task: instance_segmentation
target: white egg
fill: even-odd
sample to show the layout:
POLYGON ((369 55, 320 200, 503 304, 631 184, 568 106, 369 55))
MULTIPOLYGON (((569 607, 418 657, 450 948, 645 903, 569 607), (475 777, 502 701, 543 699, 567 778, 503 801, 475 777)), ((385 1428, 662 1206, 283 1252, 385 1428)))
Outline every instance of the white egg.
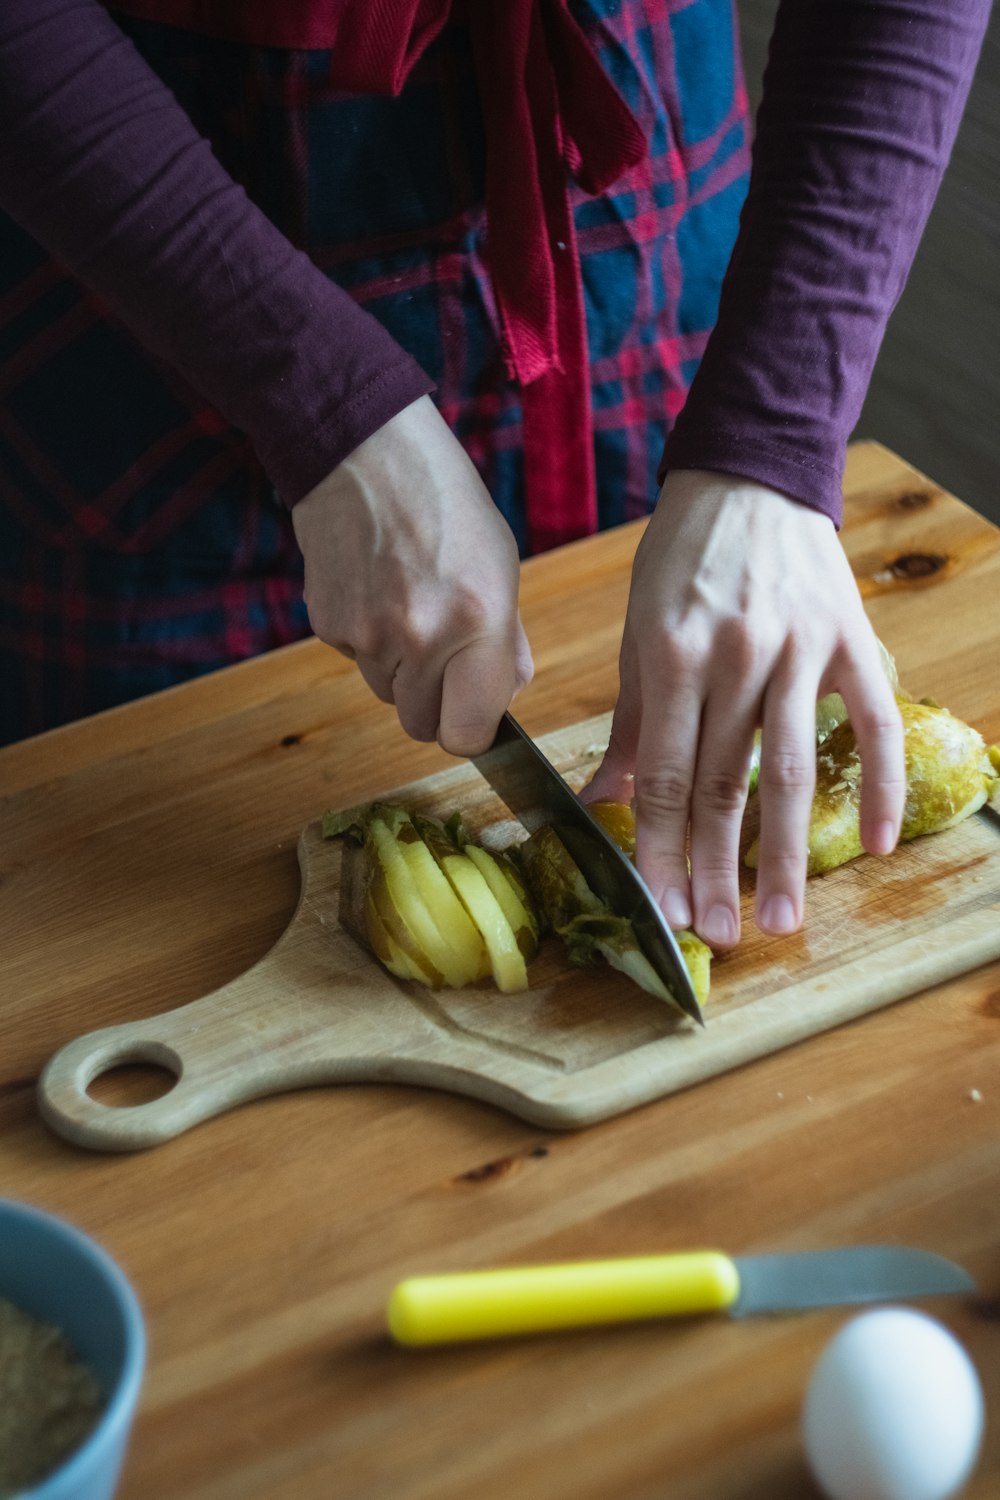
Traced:
POLYGON ((944 1326, 922 1313, 888 1306, 859 1315, 841 1328, 824 1350, 812 1374, 805 1398, 803 1420, 805 1449, 815 1478, 831 1500, 946 1500, 957 1493, 971 1474, 979 1453, 984 1423, 984 1401, 977 1373, 965 1350, 944 1326))

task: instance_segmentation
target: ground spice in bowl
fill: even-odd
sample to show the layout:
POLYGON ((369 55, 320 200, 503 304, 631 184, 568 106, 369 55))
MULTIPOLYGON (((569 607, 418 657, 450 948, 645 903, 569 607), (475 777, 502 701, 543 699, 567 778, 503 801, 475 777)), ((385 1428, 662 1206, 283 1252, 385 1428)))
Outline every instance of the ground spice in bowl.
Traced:
POLYGON ((54 1326, 31 1317, 0 1296, 0 1500, 14 1500, 19 1493, 48 1475, 82 1443, 99 1419, 105 1397, 91 1370, 77 1358, 63 1333, 54 1326))

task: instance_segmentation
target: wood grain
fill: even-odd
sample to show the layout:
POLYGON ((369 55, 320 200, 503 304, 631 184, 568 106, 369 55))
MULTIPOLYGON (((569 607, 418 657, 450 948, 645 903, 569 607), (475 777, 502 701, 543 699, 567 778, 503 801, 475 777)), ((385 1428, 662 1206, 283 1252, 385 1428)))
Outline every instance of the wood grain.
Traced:
MULTIPOLYGON (((299 893, 296 836, 321 808, 358 801, 453 765, 435 746, 413 746, 342 660, 311 642, 0 753, 0 947, 4 1019, 0 1060, 0 1178, 4 1193, 60 1212, 104 1242, 134 1280, 150 1327, 150 1365, 119 1500, 509 1500, 819 1500, 803 1465, 797 1422, 806 1379, 823 1345, 846 1315, 608 1329, 422 1354, 393 1348, 384 1334, 384 1301, 396 1279, 425 1271, 717 1246, 733 1254, 877 1241, 917 1244, 962 1262, 979 1280, 981 1298, 925 1304, 961 1338, 981 1373, 990 1418, 981 1462, 964 1500, 994 1500, 1000 1486, 1000 964, 993 962, 923 993, 588 1129, 555 1134, 475 1099, 383 1083, 300 1090, 232 1110, 150 1152, 116 1155, 78 1150, 39 1119, 34 1084, 47 1058, 82 1032, 163 1013, 236 979, 267 953, 291 920, 299 893)), ((932 694, 994 741, 1000 739, 1000 533, 895 456, 869 445, 850 454, 844 539, 875 623, 912 691, 932 694), (924 575, 892 566, 906 555, 949 559, 924 575)), ((538 736, 608 711, 615 700, 617 647, 637 526, 529 562, 523 572, 523 611, 539 670, 518 701, 518 717, 538 736)), ((129 1099, 132 1091, 109 1080, 104 1099, 129 1099)))
MULTIPOLYGON (((905 845, 890 859, 862 858, 811 883, 808 929, 792 938, 767 940, 752 926, 753 878, 744 870, 742 945, 715 965, 707 1026, 700 1030, 605 966, 582 970, 567 965, 558 939, 546 941, 531 968, 529 990, 502 997, 488 980, 460 991, 432 991, 386 974, 338 924, 341 844, 323 838, 318 821, 307 826, 297 845, 303 889, 293 918, 273 949, 249 971, 212 994, 176 1010, 89 1033, 62 1047, 40 1077, 39 1104, 44 1119, 67 1140, 96 1149, 129 1150, 159 1144, 233 1106, 300 1086, 382 1081, 445 1089, 485 1100, 542 1127, 560 1129, 586 1126, 685 1088, 1000 957, 1000 815, 988 807, 952 830, 905 845), (166 1068, 177 1085, 152 1102, 114 1108, 90 1097, 89 1086, 105 1070, 138 1060, 166 1068)), ((479 839, 504 848, 522 833, 471 763, 387 792, 389 800, 444 818, 457 811, 479 839)), ((589 780, 609 739, 610 714, 542 737, 543 751, 575 788, 589 780)), ((747 817, 744 849, 755 830, 747 817)))

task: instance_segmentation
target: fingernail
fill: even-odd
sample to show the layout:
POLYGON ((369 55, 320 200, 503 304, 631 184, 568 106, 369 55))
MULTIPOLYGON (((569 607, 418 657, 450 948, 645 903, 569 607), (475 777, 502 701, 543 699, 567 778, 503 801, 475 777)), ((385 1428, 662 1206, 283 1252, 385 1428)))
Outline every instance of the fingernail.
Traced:
POLYGON ((685 928, 691 926, 692 916, 689 901, 682 891, 672 888, 665 892, 662 902, 662 909, 667 922, 672 928, 685 928))
POLYGON ((879 855, 889 854, 896 845, 896 832, 894 824, 888 821, 883 821, 876 826, 872 846, 869 852, 879 855))
POLYGON ((797 928, 797 921, 794 907, 790 898, 784 895, 774 895, 765 902, 760 915, 760 925, 768 932, 774 935, 791 933, 797 928))
POLYGON ((699 930, 702 938, 711 945, 716 944, 722 946, 734 943, 737 938, 737 929, 735 920, 730 910, 722 904, 715 904, 709 911, 699 930))

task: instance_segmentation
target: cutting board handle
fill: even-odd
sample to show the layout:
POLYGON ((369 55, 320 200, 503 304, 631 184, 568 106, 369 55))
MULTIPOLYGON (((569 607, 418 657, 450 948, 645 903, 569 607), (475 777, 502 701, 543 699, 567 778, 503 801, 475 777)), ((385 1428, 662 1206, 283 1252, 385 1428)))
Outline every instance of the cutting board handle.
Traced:
POLYGON ((39 1111, 53 1130, 76 1144, 102 1150, 133 1150, 156 1145, 209 1118, 247 1100, 297 1087, 384 1075, 389 1051, 399 1065, 420 1041, 422 1018, 336 922, 339 850, 323 839, 319 823, 306 827, 299 841, 300 899, 289 925, 274 946, 252 967, 209 995, 161 1014, 92 1031, 65 1044, 47 1063, 38 1083, 39 1111), (176 1080, 168 1092, 151 1102, 125 1107, 106 1106, 87 1092, 96 1077, 113 1068, 135 1063, 165 1068, 176 1080))
POLYGON ((267 1040, 254 1025, 252 1000, 259 992, 260 966, 203 999, 158 1016, 96 1030, 68 1042, 49 1061, 38 1082, 38 1106, 45 1121, 61 1135, 79 1145, 106 1150, 133 1150, 157 1144, 243 1101, 292 1086, 300 1073, 267 1049, 267 1040), (131 1064, 148 1064, 172 1074, 175 1081, 166 1094, 149 1102, 125 1107, 108 1106, 87 1093, 93 1081, 108 1070, 131 1064))
POLYGON ((302 878, 299 903, 285 932, 257 964, 210 994, 161 1014, 92 1031, 65 1044, 48 1062, 38 1082, 38 1108, 51 1129, 75 1144, 97 1150, 128 1151, 155 1146, 220 1113, 249 1100, 300 1087, 363 1081, 403 1082, 483 1095, 516 1110, 522 1103, 518 1077, 540 1064, 461 1027, 410 986, 385 973, 337 922, 340 848, 323 839, 319 823, 304 830, 297 847, 302 878), (165 1069, 175 1080, 168 1092, 150 1102, 124 1107, 108 1106, 87 1093, 94 1080, 112 1068, 139 1063, 165 1069))

